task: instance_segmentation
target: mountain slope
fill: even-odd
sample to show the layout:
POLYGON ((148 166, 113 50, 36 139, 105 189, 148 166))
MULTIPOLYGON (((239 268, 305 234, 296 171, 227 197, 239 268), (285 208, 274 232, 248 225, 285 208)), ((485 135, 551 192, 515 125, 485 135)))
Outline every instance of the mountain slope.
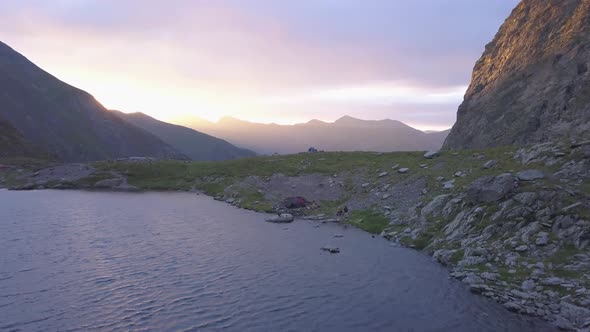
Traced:
POLYGON ((445 143, 445 148, 479 148, 493 146, 534 143, 562 139, 579 139, 590 136, 590 51, 590 0, 522 0, 499 30, 492 42, 487 45, 483 54, 474 67, 471 84, 458 111, 457 121, 445 143))
POLYGON ((440 148, 447 134, 426 134, 398 121, 390 120, 361 120, 349 116, 345 116, 332 123, 314 120, 302 124, 290 125, 267 124, 253 123, 232 118, 222 118, 218 123, 196 122, 190 125, 194 129, 198 130, 261 153, 294 153, 305 151, 311 146, 321 150, 332 151, 378 151, 382 152, 395 151, 430 150, 440 148))
POLYGON ((225 141, 183 126, 175 125, 160 121, 142 113, 135 113, 127 114, 117 111, 113 111, 120 117, 128 122, 153 134, 193 160, 206 161, 216 161, 234 159, 246 157, 252 157, 256 155, 254 152, 236 147, 225 141))
POLYGON ((0 42, 0 115, 4 118, 30 142, 42 148, 59 159, 66 161, 84 161, 117 158, 131 156, 145 156, 162 158, 185 159, 186 157, 153 135, 126 122, 107 110, 88 93, 64 83, 41 69, 5 44, 0 42))
POLYGON ((11 125, 6 121, 0 118, 0 158, 9 157, 47 157, 42 150, 34 146, 25 140, 19 132, 11 125))

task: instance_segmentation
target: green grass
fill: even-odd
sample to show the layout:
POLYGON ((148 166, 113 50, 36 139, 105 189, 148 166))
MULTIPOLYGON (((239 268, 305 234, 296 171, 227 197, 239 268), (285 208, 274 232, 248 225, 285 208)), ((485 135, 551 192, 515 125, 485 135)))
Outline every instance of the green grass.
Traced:
POLYGON ((528 270, 518 264, 517 266, 511 267, 503 266, 498 268, 499 279, 503 281, 510 282, 516 284, 518 284, 525 280, 529 278, 530 274, 528 270), (510 273, 509 270, 514 270, 516 273, 510 273))
POLYGON ((320 207, 318 208, 313 210, 314 215, 315 214, 324 214, 330 216, 334 216, 336 215, 338 210, 343 207, 347 200, 347 198, 337 200, 333 201, 323 201, 319 203, 320 207))
POLYGON ((572 271, 564 269, 559 268, 557 269, 553 269, 549 271, 552 274, 558 277, 566 279, 581 279, 583 275, 584 274, 578 271, 572 271))
POLYGON ((450 260, 451 263, 456 264, 464 258, 465 253, 464 249, 459 249, 451 255, 450 260))
POLYGON ((274 212, 273 206, 268 202, 266 202, 263 194, 254 189, 242 189, 238 191, 238 197, 240 201, 240 207, 261 212, 274 212))
POLYGON ((156 161, 148 163, 118 162, 107 161, 94 163, 94 166, 103 171, 114 171, 128 175, 131 184, 143 189, 166 189, 183 190, 191 187, 197 179, 227 179, 229 183, 250 176, 266 177, 279 173, 289 176, 316 173, 330 175, 345 172, 352 173, 345 181, 345 190, 353 191, 353 179, 360 177, 367 181, 377 180, 378 171, 386 171, 390 175, 378 181, 386 181, 393 184, 408 179, 424 178, 430 191, 428 197, 448 191, 442 189, 442 182, 434 180, 439 176, 456 180, 455 191, 470 183, 475 179, 484 175, 493 175, 510 170, 515 171, 532 168, 544 168, 539 165, 522 165, 512 159, 514 147, 484 149, 485 159, 478 159, 472 156, 477 150, 465 150, 456 155, 450 152, 442 152, 440 157, 430 160, 423 159, 423 152, 398 152, 377 154, 372 152, 345 152, 303 153, 291 155, 265 156, 227 161, 217 162, 156 161), (485 170, 480 166, 490 159, 497 159, 499 167, 485 170), (400 174, 390 168, 395 164, 410 168, 409 174, 400 174), (464 171, 468 176, 455 178, 453 174, 458 171, 464 171), (426 164, 430 167, 426 169, 420 168, 419 164, 426 164))
POLYGON ((378 234, 382 232, 388 225, 389 221, 383 214, 375 211, 369 210, 357 210, 351 212, 345 222, 373 234, 378 234))
POLYGON ((580 252, 575 246, 571 245, 567 245, 562 248, 553 255, 550 257, 546 259, 546 263, 561 264, 571 261, 571 257, 572 257, 580 252))

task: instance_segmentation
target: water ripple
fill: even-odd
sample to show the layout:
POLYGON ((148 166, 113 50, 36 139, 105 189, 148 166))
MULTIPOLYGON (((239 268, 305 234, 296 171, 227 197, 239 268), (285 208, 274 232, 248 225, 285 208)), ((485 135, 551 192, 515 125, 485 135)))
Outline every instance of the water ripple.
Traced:
POLYGON ((386 242, 354 229, 339 229, 337 225, 323 225, 319 228, 308 222, 296 222, 286 227, 263 223, 264 215, 235 209, 201 196, 178 193, 121 194, 62 191, 0 192, 0 260, 0 331, 333 331, 539 331, 550 330, 547 325, 516 316, 485 299, 473 296, 460 284, 448 278, 447 272, 426 257, 410 250, 392 247, 386 242), (337 243, 343 249, 340 255, 325 255, 318 249, 332 240, 333 233, 346 234, 337 243))

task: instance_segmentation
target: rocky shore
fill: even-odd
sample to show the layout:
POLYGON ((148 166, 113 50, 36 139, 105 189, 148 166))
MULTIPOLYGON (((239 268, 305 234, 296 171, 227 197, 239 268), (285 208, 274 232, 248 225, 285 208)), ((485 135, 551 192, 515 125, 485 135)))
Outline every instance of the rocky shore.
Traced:
POLYGON ((509 310, 546 319, 563 330, 589 331, 590 327, 590 141, 547 143, 520 149, 488 150, 458 152, 370 154, 305 154, 252 159, 248 161, 256 171, 243 170, 244 174, 236 174, 244 167, 234 162, 205 165, 180 162, 171 165, 153 160, 130 160, 107 163, 54 165, 39 170, 18 172, 19 182, 13 189, 35 189, 150 190, 181 190, 203 192, 235 206, 261 211, 289 213, 314 222, 340 222, 361 228, 408 247, 423 251, 449 268, 451 276, 464 282, 471 291, 499 302, 509 310), (303 208, 289 209, 281 205, 284 197, 303 196, 309 204, 303 208), (268 164, 273 166, 261 171, 268 164))
MULTIPOLYGON (((549 173, 534 169, 513 173, 503 173, 479 177, 463 190, 450 194, 441 194, 424 203, 419 203, 406 211, 392 213, 390 225, 380 234, 388 239, 428 252, 439 262, 449 267, 452 276, 467 284, 472 292, 491 298, 503 304, 508 310, 549 320, 562 330, 590 330, 590 198, 580 189, 590 183, 590 141, 568 146, 549 143, 518 150, 513 158, 524 165, 539 163, 552 167, 556 172, 549 173)), ((481 167, 488 167, 495 162, 488 161, 481 167)))

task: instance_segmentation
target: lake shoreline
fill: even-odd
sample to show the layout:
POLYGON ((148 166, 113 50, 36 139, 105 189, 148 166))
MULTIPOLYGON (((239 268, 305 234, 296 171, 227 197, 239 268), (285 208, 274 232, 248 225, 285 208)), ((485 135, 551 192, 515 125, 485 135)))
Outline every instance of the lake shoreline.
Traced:
POLYGON ((590 275, 584 272, 586 264, 590 264, 589 194, 583 184, 590 174, 583 173, 588 160, 578 149, 560 144, 544 144, 528 148, 490 149, 481 151, 443 152, 427 157, 420 153, 325 153, 278 156, 220 163, 148 162, 112 162, 83 165, 78 164, 38 171, 36 176, 56 174, 73 180, 52 182, 29 182, 22 188, 91 189, 122 191, 173 191, 200 192, 216 199, 244 209, 265 212, 285 211, 317 221, 336 220, 430 255, 449 270, 451 276, 465 283, 473 293, 487 297, 503 305, 507 310, 545 319, 564 329, 581 329, 590 325, 585 317, 590 317, 590 275), (314 204, 306 208, 289 210, 281 206, 282 198, 301 195, 314 204), (345 206, 351 211, 340 216, 336 213, 345 206), (88 176, 76 178, 81 169, 88 176), (561 184, 555 185, 555 179, 562 179, 561 184))

